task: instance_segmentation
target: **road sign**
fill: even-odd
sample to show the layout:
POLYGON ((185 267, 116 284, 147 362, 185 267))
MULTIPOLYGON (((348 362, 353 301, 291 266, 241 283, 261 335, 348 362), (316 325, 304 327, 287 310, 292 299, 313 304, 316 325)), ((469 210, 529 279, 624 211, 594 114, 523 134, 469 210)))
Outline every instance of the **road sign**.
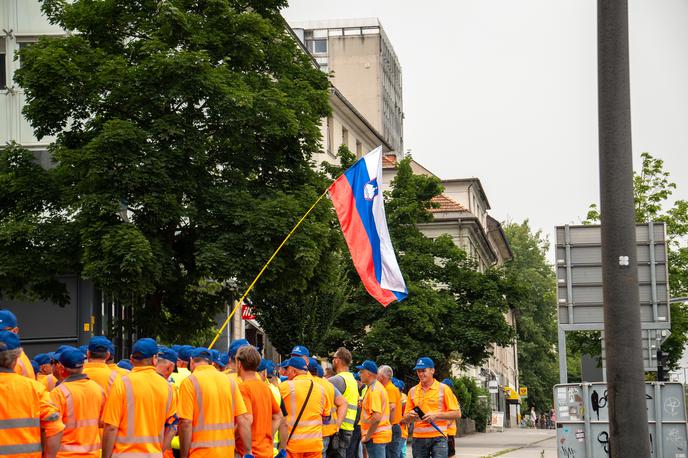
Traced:
MULTIPOLYGON (((668 330, 646 329, 641 329, 642 340, 642 350, 644 365, 644 370, 647 372, 652 372, 657 371, 657 351, 670 335, 672 333, 668 330)), ((604 331, 602 334, 602 355, 601 353, 603 370, 606 366, 606 357, 604 337, 604 331)))
MULTIPOLYGON (((584 383, 578 384, 558 385, 554 387, 554 399, 557 418, 557 457, 594 458, 605 458, 609 456, 609 421, 607 387, 605 383, 584 383)), ((688 428, 686 424, 686 415, 683 384, 677 383, 663 383, 651 382, 646 384, 645 398, 637 401, 644 403, 647 409, 651 452, 653 457, 664 458, 686 457, 686 449, 688 445, 688 428)))
MULTIPOLYGON (((601 233, 599 225, 586 225, 570 226, 556 227, 556 260, 558 291, 558 318, 560 327, 565 331, 590 330, 604 330, 601 251, 601 233)), ((638 274, 641 305, 641 325, 643 329, 670 329, 667 253, 666 240, 666 228, 664 223, 647 223, 636 225, 638 274)))
POLYGON ((528 395, 528 388, 523 386, 519 388, 519 396, 522 397, 527 397, 528 395))
POLYGON ((499 386, 497 381, 495 380, 490 380, 488 383, 488 390, 490 394, 497 394, 499 391, 499 386))

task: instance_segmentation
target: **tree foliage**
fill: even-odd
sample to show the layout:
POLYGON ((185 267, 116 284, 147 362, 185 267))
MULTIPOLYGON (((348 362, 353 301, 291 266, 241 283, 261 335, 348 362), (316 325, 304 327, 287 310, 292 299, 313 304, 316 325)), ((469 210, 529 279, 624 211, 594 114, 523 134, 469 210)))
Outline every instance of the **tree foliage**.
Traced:
POLYGON ((513 338, 513 331, 504 319, 508 308, 504 294, 506 286, 502 271, 494 269, 482 273, 477 271, 475 263, 447 235, 432 239, 423 235, 416 225, 433 220, 428 210, 433 206, 431 199, 443 190, 437 178, 412 174, 409 157, 399 162, 396 178, 392 183, 392 190, 386 193, 386 208, 390 233, 409 292, 408 300, 383 308, 372 300, 361 286, 351 263, 347 260, 349 276, 354 287, 350 300, 342 307, 330 339, 330 347, 343 343, 353 349, 357 358, 371 358, 394 367, 398 377, 413 381, 412 368, 418 356, 429 356, 435 360, 438 378, 447 376, 452 363, 467 364, 480 364, 490 355, 492 344, 509 345, 513 338))
MULTIPOLYGON (((61 38, 44 38, 20 52, 22 64, 15 77, 27 96, 24 112, 38 136, 57 135, 50 152, 55 167, 44 171, 34 164, 29 153, 16 147, 5 148, 0 159, 0 292, 5 296, 29 294, 63 304, 68 300, 64 287, 54 279, 56 274, 71 273, 93 280, 98 287, 134 309, 134 324, 141 334, 157 335, 171 341, 207 331, 215 314, 247 285, 284 236, 326 186, 326 178, 312 170, 311 154, 318 149, 320 119, 329 113, 327 76, 314 67, 285 29, 279 10, 285 1, 225 0, 194 2, 185 0, 151 1, 43 0, 43 10, 50 21, 71 33, 61 38)), ((278 290, 283 297, 313 298, 324 280, 313 280, 333 262, 332 214, 327 206, 317 208, 265 275, 259 288, 278 290)))
POLYGON ((515 309, 518 347, 518 356, 520 383, 528 388, 528 405, 534 405, 537 411, 546 411, 552 407, 552 386, 558 383, 558 369, 556 347, 557 332, 556 309, 556 280, 552 266, 547 262, 548 242, 541 231, 533 232, 527 220, 519 224, 511 222, 503 226, 514 255, 513 259, 505 265, 506 277, 511 287, 508 297, 510 304, 515 309))
MULTIPOLYGON (((677 186, 671 179, 670 173, 664 169, 664 161, 647 153, 641 153, 642 164, 640 172, 634 173, 634 193, 636 221, 640 223, 651 222, 663 222, 667 225, 668 248, 669 285, 672 297, 688 297, 688 200, 670 200, 677 186)), ((688 306, 683 303, 674 303, 670 305, 671 321, 671 334, 662 347, 669 355, 669 365, 672 370, 677 369, 688 339, 688 306)), ((601 338, 599 333, 588 332, 573 337, 572 344, 573 351, 599 355, 601 338)), ((592 223, 600 220, 600 214, 596 204, 591 204, 585 223, 592 223)))

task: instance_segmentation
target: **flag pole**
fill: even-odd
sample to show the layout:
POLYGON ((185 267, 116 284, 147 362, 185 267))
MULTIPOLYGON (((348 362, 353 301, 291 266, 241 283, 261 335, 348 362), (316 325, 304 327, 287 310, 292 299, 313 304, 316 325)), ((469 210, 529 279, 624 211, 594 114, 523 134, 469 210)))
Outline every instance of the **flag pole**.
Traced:
POLYGON ((244 301, 264 272, 282 248, 316 206, 325 196, 329 190, 329 186, 318 198, 290 231, 264 265, 237 302, 232 311, 224 322, 222 326, 216 334, 208 348, 211 350, 234 315, 238 308, 244 301))

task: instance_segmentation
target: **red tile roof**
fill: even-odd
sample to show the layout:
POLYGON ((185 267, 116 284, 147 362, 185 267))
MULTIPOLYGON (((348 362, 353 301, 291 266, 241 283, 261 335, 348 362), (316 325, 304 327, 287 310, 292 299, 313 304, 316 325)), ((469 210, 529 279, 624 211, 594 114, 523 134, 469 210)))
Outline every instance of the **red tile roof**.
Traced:
POLYGON ((467 212, 468 210, 459 203, 443 194, 440 194, 432 199, 433 203, 439 204, 439 207, 435 208, 431 208, 429 211, 433 213, 446 212, 467 212))
POLYGON ((383 168, 395 168, 397 165, 397 160, 396 155, 392 154, 387 154, 383 156, 382 160, 383 168))

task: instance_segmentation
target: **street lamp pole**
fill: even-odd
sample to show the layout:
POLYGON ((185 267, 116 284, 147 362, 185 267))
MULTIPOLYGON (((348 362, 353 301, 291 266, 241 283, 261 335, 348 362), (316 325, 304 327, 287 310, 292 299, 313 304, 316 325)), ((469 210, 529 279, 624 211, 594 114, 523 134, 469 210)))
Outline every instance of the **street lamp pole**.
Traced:
POLYGON ((607 360, 607 373, 610 433, 610 457, 650 458, 648 425, 646 408, 640 320, 640 303, 638 286, 631 136, 628 30, 628 0, 598 0, 598 89, 600 192, 605 345, 607 360))

